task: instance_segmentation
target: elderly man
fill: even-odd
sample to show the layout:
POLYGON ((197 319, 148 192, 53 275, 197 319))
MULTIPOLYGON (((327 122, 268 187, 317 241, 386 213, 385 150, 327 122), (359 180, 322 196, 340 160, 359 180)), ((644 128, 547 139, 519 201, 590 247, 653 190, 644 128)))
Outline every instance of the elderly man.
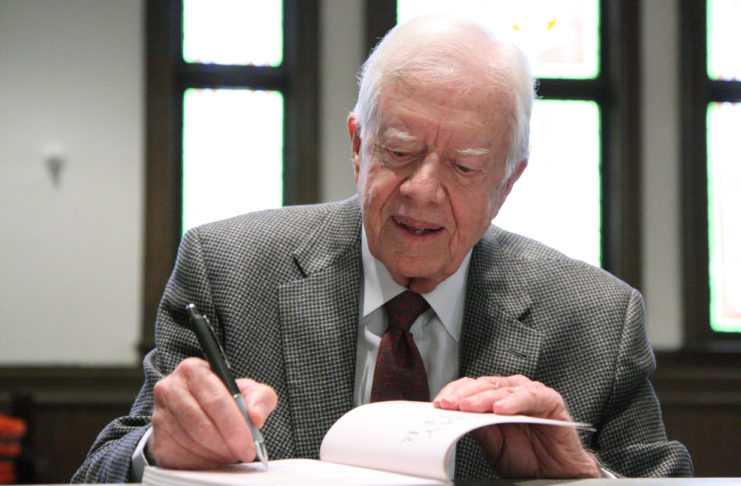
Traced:
POLYGON ((529 120, 534 88, 526 63, 517 49, 497 41, 475 23, 427 16, 391 30, 364 65, 358 101, 348 123, 358 196, 344 202, 261 212, 207 225, 186 233, 157 317, 157 348, 144 359, 146 381, 129 417, 114 420, 101 434, 74 480, 114 482, 136 480, 146 459, 173 468, 207 468, 256 458, 251 435, 231 396, 200 355, 198 344, 186 325, 185 306, 192 301, 209 316, 234 369, 253 421, 263 429, 270 458, 317 457, 322 436, 341 415, 358 404, 390 398, 428 399, 441 408, 505 414, 522 414, 592 423, 596 431, 581 434, 568 427, 494 426, 478 430, 457 445, 455 477, 598 477, 613 472, 634 476, 691 474, 691 462, 684 446, 666 439, 656 397, 647 378, 655 363, 646 337, 641 295, 603 271, 566 257, 537 243, 490 225, 527 163, 529 120), (422 312, 409 331, 397 331, 414 369, 411 381, 405 369, 379 371, 393 333, 383 304, 400 294, 414 300, 422 312))

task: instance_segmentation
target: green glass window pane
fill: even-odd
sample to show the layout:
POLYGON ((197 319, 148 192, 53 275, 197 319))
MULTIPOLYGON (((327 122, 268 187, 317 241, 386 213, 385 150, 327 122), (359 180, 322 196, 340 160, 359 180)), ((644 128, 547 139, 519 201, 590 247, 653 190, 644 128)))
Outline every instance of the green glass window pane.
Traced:
POLYGON ((544 78, 596 78, 599 73, 599 9, 598 0, 425 0, 397 0, 397 21, 401 22, 423 14, 449 14, 471 18, 488 26, 498 37, 512 40, 524 50, 530 59, 534 76, 544 78))
POLYGON ((708 180, 708 223, 710 291, 711 299, 710 308, 711 328, 719 332, 741 332, 741 223, 741 152, 741 140, 738 135, 741 131, 741 103, 709 103, 707 119, 708 164, 707 168, 708 180))
POLYGON ((283 195, 283 97, 280 92, 239 89, 187 89, 184 94, 182 219, 184 231, 197 225, 251 211, 282 206, 283 195))
POLYGON ((183 0, 183 59, 190 63, 212 63, 230 65, 278 66, 282 63, 283 49, 283 22, 282 1, 274 0, 183 0))
POLYGON ((741 80, 741 56, 738 51, 741 43, 741 0, 707 0, 707 42, 708 76, 713 80, 741 80))
POLYGON ((528 166, 514 187, 494 223, 505 229, 531 237, 557 249, 568 255, 597 266, 601 265, 601 185, 600 162, 600 114, 598 105, 590 101, 572 101, 537 100, 534 107, 531 126, 531 152, 528 166))

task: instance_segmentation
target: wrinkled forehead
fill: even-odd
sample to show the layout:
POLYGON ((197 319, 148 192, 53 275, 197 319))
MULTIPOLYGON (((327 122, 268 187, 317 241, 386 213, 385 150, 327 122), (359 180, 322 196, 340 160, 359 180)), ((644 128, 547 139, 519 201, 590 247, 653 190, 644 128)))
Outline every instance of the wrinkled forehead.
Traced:
POLYGON ((428 82, 418 77, 411 76, 401 79, 389 78, 385 80, 379 95, 374 132, 379 136, 378 129, 389 129, 389 123, 397 129, 393 124, 398 122, 397 116, 402 105, 407 109, 423 112, 432 113, 438 117, 441 124, 454 125, 461 127, 484 127, 488 137, 493 137, 492 143, 500 146, 502 136, 506 137, 513 127, 515 104, 511 91, 504 86, 485 86, 467 81, 463 83, 454 80, 449 82, 439 79, 434 82, 428 82))

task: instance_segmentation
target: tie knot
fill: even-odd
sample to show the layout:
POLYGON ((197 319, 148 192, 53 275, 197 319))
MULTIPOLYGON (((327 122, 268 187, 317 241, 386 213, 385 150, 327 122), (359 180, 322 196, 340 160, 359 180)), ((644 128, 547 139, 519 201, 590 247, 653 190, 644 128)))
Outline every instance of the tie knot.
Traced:
POLYGON ((429 308, 427 301, 420 295, 414 292, 407 290, 397 296, 386 303, 385 306, 388 317, 388 324, 390 328, 401 328, 407 331, 419 315, 429 308))

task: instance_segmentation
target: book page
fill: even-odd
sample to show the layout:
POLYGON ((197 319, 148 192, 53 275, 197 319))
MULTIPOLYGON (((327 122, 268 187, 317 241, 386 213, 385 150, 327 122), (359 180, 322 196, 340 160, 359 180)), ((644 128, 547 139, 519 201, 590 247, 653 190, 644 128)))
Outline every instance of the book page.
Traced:
POLYGON ((449 481, 448 456, 453 446, 463 435, 482 426, 507 423, 526 423, 568 426, 586 426, 582 424, 523 416, 507 416, 490 413, 474 413, 437 409, 429 402, 387 401, 363 405, 355 408, 343 416, 332 426, 323 439, 320 451, 320 460, 396 472, 449 481))
POLYGON ((236 464, 210 471, 196 471, 172 470, 149 466, 145 468, 142 482, 143 486, 198 486, 263 485, 278 486, 299 484, 313 486, 422 486, 447 484, 435 480, 332 463, 327 463, 309 459, 289 459, 270 461, 268 470, 259 463, 236 464))

